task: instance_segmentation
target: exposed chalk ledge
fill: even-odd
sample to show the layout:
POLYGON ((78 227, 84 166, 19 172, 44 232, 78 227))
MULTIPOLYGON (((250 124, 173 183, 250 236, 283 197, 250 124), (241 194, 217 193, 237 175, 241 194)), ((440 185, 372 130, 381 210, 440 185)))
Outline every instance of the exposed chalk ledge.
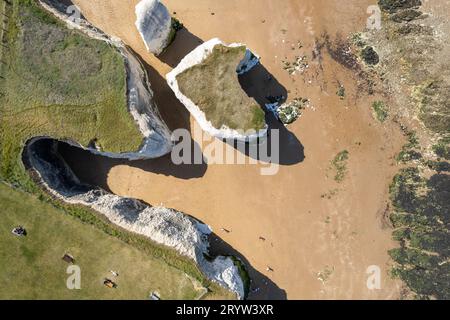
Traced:
MULTIPOLYGON (((167 82, 177 97, 184 105, 199 124, 201 128, 212 136, 222 139, 231 139, 248 142, 254 142, 261 138, 266 137, 268 128, 267 124, 265 128, 249 134, 223 126, 222 128, 215 128, 211 122, 206 117, 205 113, 190 99, 180 91, 178 82, 176 78, 179 74, 192 67, 203 62, 212 52, 214 47, 219 44, 230 47, 236 47, 243 46, 243 44, 235 43, 227 45, 217 38, 213 38, 199 46, 182 59, 178 66, 166 75, 167 82)), ((240 63, 235 71, 239 74, 243 74, 249 71, 259 63, 260 58, 247 49, 244 59, 240 63)))

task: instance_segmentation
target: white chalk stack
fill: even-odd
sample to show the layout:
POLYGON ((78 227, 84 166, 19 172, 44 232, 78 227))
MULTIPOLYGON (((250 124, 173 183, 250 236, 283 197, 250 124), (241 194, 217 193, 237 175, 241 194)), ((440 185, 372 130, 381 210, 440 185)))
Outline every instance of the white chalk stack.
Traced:
MULTIPOLYGON (((231 129, 225 126, 221 128, 216 128, 206 117, 205 113, 190 99, 180 91, 177 76, 186 70, 194 66, 202 63, 212 52, 214 47, 219 44, 229 47, 239 47, 244 45, 239 43, 226 44, 217 38, 214 38, 200 45, 183 58, 179 64, 170 72, 166 76, 167 82, 179 100, 184 105, 199 124, 202 129, 212 136, 221 139, 234 139, 238 141, 253 142, 267 135, 268 126, 252 134, 246 134, 237 130, 231 129)), ((249 71, 259 63, 259 57, 247 49, 244 59, 238 64, 236 71, 239 75, 243 74, 249 71)))
POLYGON ((172 36, 172 27, 170 14, 167 8, 158 0, 142 0, 136 5, 135 10, 137 19, 135 24, 143 40, 148 51, 156 55, 160 55, 169 44, 172 36))

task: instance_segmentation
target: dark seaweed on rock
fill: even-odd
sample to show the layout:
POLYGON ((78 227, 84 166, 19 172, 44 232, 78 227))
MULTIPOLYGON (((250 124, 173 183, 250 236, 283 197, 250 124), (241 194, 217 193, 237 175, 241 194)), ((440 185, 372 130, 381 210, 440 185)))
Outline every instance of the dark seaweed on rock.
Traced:
POLYGON ((392 20, 399 23, 404 21, 407 22, 413 21, 415 19, 421 16, 422 14, 422 12, 412 9, 409 9, 393 14, 391 17, 392 20))
POLYGON ((410 167, 402 170, 396 176, 390 190, 392 203, 397 211, 389 216, 395 229, 394 234, 394 239, 400 241, 401 246, 388 252, 396 263, 392 271, 393 275, 402 279, 419 298, 426 299, 432 298, 443 299, 450 299, 450 235, 449 231, 450 217, 450 176, 445 174, 435 174, 428 179, 421 177, 420 172, 417 168, 410 167))
POLYGON ((435 36, 445 24, 445 15, 428 20, 419 10, 422 0, 379 0, 380 7, 385 12, 384 31, 374 36, 375 42, 368 42, 380 49, 380 64, 387 70, 388 84, 400 83, 400 79, 408 79, 403 86, 393 86, 398 98, 397 103, 392 105, 391 112, 399 114, 404 110, 412 117, 420 119, 423 124, 418 130, 418 137, 413 133, 407 133, 408 141, 397 157, 398 161, 411 166, 401 170, 395 177, 390 188, 390 196, 394 210, 389 216, 394 228, 393 237, 399 243, 399 247, 388 251, 395 263, 391 273, 402 280, 418 299, 450 299, 450 174, 449 152, 450 146, 450 96, 448 60, 444 58, 448 51, 448 44, 441 38, 435 36), (405 87, 412 93, 407 99, 403 99, 400 93, 405 87), (433 153, 424 152, 432 144, 433 153), (423 23, 419 23, 415 20, 424 18, 423 23), (430 140, 431 135, 439 140, 430 140))
POLYGON ((420 6, 422 5, 422 1, 420 0, 379 0, 379 4, 382 10, 390 13, 394 13, 400 10, 404 9, 408 9, 420 6))
POLYGON ((379 56, 377 52, 372 48, 374 47, 366 46, 361 52, 362 57, 365 63, 369 65, 375 65, 379 63, 379 56))
POLYGON ((325 48, 332 59, 340 64, 346 68, 350 70, 356 71, 360 71, 360 66, 358 60, 356 56, 352 50, 350 42, 339 34, 337 34, 335 39, 331 39, 329 34, 326 33, 322 35, 321 39, 317 41, 316 47, 318 55, 323 48, 325 48))

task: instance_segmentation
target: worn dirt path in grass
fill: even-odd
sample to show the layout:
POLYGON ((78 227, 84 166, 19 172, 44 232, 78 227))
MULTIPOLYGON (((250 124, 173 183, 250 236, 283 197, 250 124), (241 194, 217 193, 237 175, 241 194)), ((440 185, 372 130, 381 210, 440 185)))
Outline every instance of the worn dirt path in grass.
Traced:
MULTIPOLYGON (((394 156, 404 142, 400 133, 391 123, 382 125, 373 120, 370 108, 373 97, 360 96, 357 100, 354 76, 324 54, 322 64, 311 62, 308 73, 292 77, 283 69, 281 59, 293 60, 295 55, 304 54, 311 57, 314 41, 326 29, 332 36, 339 32, 345 35, 365 27, 366 8, 375 1, 310 0, 306 1, 254 0, 249 1, 165 0, 166 5, 184 24, 189 31, 182 31, 162 61, 148 54, 134 26, 134 6, 138 0, 76 0, 86 17, 106 32, 121 38, 148 62, 156 100, 164 117, 172 128, 182 125, 187 116, 183 106, 176 100, 163 78, 174 62, 202 40, 218 37, 227 42, 244 42, 262 57, 262 64, 290 92, 289 97, 301 96, 310 98, 314 107, 305 111, 303 117, 288 128, 295 136, 285 140, 284 156, 287 160, 300 159, 303 147, 304 161, 281 166, 278 175, 261 177, 258 165, 210 165, 206 167, 173 167, 167 158, 153 161, 127 163, 90 156, 80 152, 69 154, 76 171, 82 179, 108 188, 118 194, 140 198, 151 204, 162 204, 185 212, 208 223, 228 243, 245 256, 254 268, 265 274, 287 293, 289 299, 374 299, 398 298, 401 285, 388 277, 389 261, 387 250, 395 246, 390 236, 391 231, 382 220, 386 207, 388 186, 395 172, 394 156), (335 183, 329 162, 343 149, 349 150, 348 173, 342 183, 335 183), (368 290, 366 268, 377 264, 382 270, 382 285, 380 290, 368 290), (346 98, 341 100, 335 95, 340 81, 346 88, 346 98), (325 282, 318 280, 318 272, 332 271, 325 282), (290 48, 299 41, 305 46, 301 50, 290 48), (220 232, 222 227, 233 231, 229 233, 220 232), (266 272, 267 266, 273 267, 274 272, 266 272), (323 194, 334 194, 329 199, 323 194), (266 241, 258 240, 261 235, 266 241)), ((267 287, 256 278, 253 286, 262 288, 254 297, 283 297, 279 292, 267 287)))

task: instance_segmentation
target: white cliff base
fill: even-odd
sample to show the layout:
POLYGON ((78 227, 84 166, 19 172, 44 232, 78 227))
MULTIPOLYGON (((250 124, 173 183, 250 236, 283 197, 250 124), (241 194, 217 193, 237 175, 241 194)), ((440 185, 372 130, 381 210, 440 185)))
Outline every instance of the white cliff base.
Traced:
MULTIPOLYGON (((235 43, 228 45, 224 44, 220 39, 214 38, 202 44, 195 49, 182 59, 176 68, 166 75, 167 82, 177 97, 184 105, 199 124, 201 128, 212 136, 221 139, 233 139, 239 141, 250 142, 254 142, 261 138, 266 137, 268 128, 267 124, 265 128, 257 131, 253 130, 246 132, 229 128, 225 126, 221 128, 216 128, 206 117, 205 113, 190 99, 180 91, 177 76, 186 70, 194 66, 202 63, 212 52, 214 47, 219 44, 230 47, 240 47, 244 44, 235 43)), ((237 74, 243 74, 249 71, 259 63, 259 57, 255 55, 247 49, 245 56, 236 69, 237 74)))
POLYGON ((135 24, 143 40, 148 51, 156 55, 161 54, 168 45, 171 39, 172 29, 172 25, 170 13, 164 5, 158 0, 142 0, 135 6, 135 11, 137 19, 135 24))

